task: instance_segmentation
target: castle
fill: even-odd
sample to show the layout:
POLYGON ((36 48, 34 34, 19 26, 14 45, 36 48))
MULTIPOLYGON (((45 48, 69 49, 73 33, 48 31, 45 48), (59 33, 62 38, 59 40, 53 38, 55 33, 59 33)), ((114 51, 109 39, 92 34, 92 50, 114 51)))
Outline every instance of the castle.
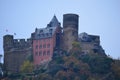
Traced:
POLYGON ((23 63, 27 58, 29 56, 32 54, 33 56, 33 62, 35 66, 39 66, 41 64, 45 62, 47 62, 51 61, 54 51, 57 47, 57 49, 62 49, 68 52, 72 49, 72 43, 76 41, 79 42, 80 42, 80 47, 81 45, 82 50, 81 52, 85 54, 92 52, 100 54, 105 55, 105 53, 103 49, 100 44, 100 37, 95 35, 89 35, 86 33, 84 33, 78 34, 79 22, 79 16, 76 14, 64 14, 63 17, 63 27, 62 27, 60 22, 57 19, 55 15, 53 17, 49 24, 44 28, 39 28, 41 29, 36 28, 35 31, 36 32, 31 33, 31 37, 28 39, 27 40, 23 39, 14 39, 13 35, 5 35, 3 38, 4 57, 4 63, 5 69, 8 73, 9 72, 15 73, 20 71, 20 68, 23 63))

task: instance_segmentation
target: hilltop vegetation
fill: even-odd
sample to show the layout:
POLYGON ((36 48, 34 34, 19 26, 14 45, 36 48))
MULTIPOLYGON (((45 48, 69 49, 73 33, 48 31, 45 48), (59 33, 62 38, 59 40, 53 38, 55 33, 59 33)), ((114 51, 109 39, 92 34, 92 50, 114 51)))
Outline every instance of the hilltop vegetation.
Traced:
POLYGON ((53 59, 48 65, 48 67, 38 74, 38 78, 37 76, 36 80, 120 80, 120 61, 118 60, 113 60, 112 58, 105 56, 100 55, 96 53, 84 54, 81 53, 81 49, 80 48, 79 43, 75 43, 77 42, 73 43, 73 48, 71 50, 69 54, 65 53, 63 53, 67 55, 61 56, 53 57, 53 59))
MULTIPOLYGON (((74 44, 73 42, 73 47, 69 53, 63 51, 61 56, 56 56, 58 55, 53 56, 52 62, 51 60, 48 64, 47 64, 40 66, 41 67, 37 70, 30 69, 32 68, 32 65, 29 61, 26 61, 23 65, 22 69, 21 69, 23 73, 26 72, 24 73, 30 72, 35 74, 30 77, 21 75, 23 77, 18 77, 22 80, 120 80, 120 60, 115 60, 107 56, 100 55, 96 53, 82 54, 81 49, 79 45, 79 43, 75 42, 74 44), (31 67, 29 67, 30 65, 31 67), (31 71, 32 70, 34 71, 31 71)), ((57 51, 54 53, 59 55, 59 51, 57 51)), ((13 80, 12 78, 11 80, 13 80)))

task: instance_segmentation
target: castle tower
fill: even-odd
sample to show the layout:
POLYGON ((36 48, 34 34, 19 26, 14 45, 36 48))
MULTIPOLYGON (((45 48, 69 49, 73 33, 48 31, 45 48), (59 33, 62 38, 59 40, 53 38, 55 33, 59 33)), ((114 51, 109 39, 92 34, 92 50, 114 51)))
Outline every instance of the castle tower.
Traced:
POLYGON ((13 46, 13 35, 5 35, 3 38, 3 43, 4 51, 6 51, 10 50, 13 46))
POLYGON ((64 45, 63 43, 64 50, 68 51, 69 52, 72 47, 72 44, 73 42, 78 40, 78 28, 79 16, 76 14, 64 14, 63 17, 63 37, 64 45))

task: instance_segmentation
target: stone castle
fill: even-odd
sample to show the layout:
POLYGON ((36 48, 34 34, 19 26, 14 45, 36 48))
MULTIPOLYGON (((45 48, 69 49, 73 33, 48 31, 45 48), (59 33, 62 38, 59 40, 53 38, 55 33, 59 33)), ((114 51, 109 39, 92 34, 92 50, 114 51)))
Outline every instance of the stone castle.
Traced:
POLYGON ((33 56, 33 60, 34 66, 38 66, 43 63, 51 61, 55 48, 64 50, 68 52, 72 49, 72 43, 76 41, 79 42, 82 49, 81 49, 82 51, 81 52, 85 54, 90 53, 91 51, 95 53, 102 54, 100 55, 105 55, 105 53, 103 49, 100 44, 100 37, 95 35, 88 35, 88 34, 84 32, 85 33, 78 34, 79 22, 79 16, 76 14, 64 14, 63 17, 63 27, 62 27, 60 22, 57 19, 55 15, 53 17, 49 24, 44 28, 39 28, 41 29, 36 28, 35 31, 36 32, 31 33, 31 37, 28 39, 27 40, 23 39, 14 39, 13 35, 5 35, 3 38, 4 57, 4 63, 5 69, 8 73, 9 72, 15 73, 20 71, 20 68, 24 61, 32 54, 33 56))

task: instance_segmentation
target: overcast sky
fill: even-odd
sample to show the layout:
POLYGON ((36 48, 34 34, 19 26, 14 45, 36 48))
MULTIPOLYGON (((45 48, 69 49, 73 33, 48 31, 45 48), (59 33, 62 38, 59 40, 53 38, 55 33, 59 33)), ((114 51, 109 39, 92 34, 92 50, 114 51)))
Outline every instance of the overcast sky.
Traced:
POLYGON ((120 0, 0 0, 0 54, 3 54, 3 36, 7 34, 12 34, 13 36, 15 32, 17 34, 13 37, 16 38, 28 38, 30 37, 32 32, 34 32, 36 27, 39 28, 44 28, 50 21, 54 15, 55 14, 62 25, 63 19, 63 14, 70 13, 74 13, 79 15, 79 33, 85 32, 89 34, 95 35, 99 35, 101 40, 101 44, 107 55, 108 53, 111 57, 116 58, 120 57, 120 35, 119 37, 120 31, 120 0), (8 30, 8 32, 5 31, 8 30))

